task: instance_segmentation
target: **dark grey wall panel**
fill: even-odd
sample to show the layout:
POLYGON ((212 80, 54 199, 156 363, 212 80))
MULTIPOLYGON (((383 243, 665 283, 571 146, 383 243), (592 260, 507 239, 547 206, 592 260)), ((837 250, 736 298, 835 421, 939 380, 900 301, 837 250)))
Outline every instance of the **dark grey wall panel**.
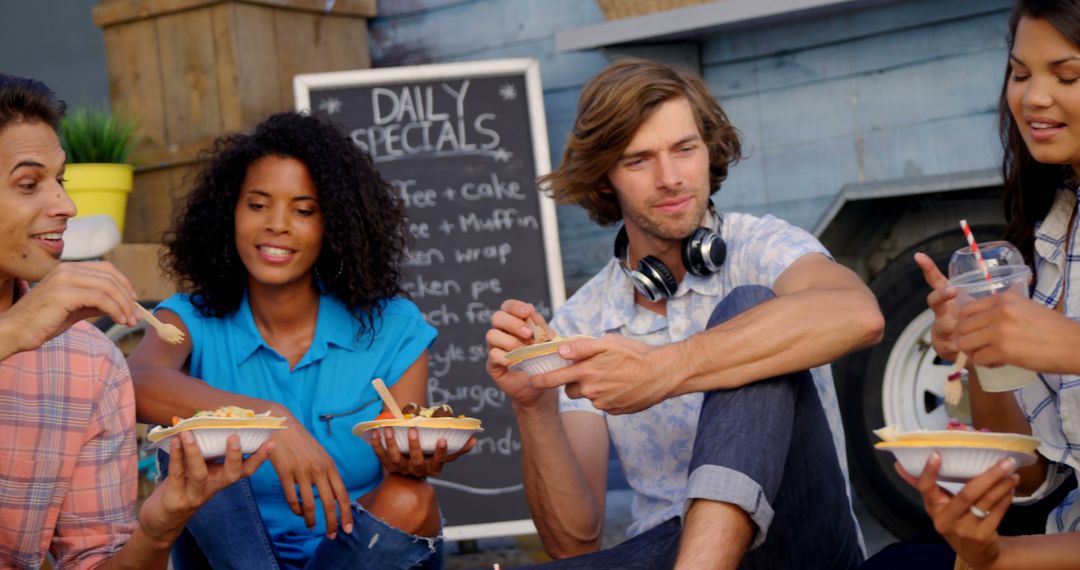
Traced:
POLYGON ((48 84, 70 105, 86 105, 107 106, 109 101, 108 80, 102 32, 93 24, 91 13, 95 0, 0 0, 0 71, 10 74, 32 77, 48 84))

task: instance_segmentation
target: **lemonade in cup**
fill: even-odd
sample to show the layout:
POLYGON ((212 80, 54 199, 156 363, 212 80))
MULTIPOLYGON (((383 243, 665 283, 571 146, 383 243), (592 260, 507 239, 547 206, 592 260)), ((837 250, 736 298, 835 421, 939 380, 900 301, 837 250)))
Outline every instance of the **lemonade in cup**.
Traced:
MULTIPOLYGON (((956 303, 958 310, 972 300, 998 294, 1021 295, 1029 299, 1029 287, 1031 272, 1019 251, 1010 243, 1003 241, 992 241, 977 246, 985 264, 985 274, 970 246, 955 251, 949 265, 949 283, 957 289, 956 303)), ((989 367, 976 365, 975 370, 980 386, 986 392, 1004 392, 1013 390, 1034 381, 1037 373, 1019 367, 1008 365, 989 367)))

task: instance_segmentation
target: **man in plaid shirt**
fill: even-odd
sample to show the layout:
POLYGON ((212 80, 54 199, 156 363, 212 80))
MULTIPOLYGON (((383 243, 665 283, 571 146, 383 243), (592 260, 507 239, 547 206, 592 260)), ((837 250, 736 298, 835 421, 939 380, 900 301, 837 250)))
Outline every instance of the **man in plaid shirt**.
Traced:
POLYGON ((212 494, 256 470, 271 452, 269 443, 243 461, 237 438, 232 436, 224 464, 207 466, 189 433, 172 441, 172 471, 136 515, 137 473, 134 427, 134 398, 128 368, 117 348, 82 318, 106 314, 119 323, 136 324, 135 294, 128 280, 108 263, 59 263, 67 219, 75 215, 75 207, 63 188, 64 155, 57 134, 65 105, 42 83, 0 74, 0 293, 0 568, 39 568, 49 552, 59 568, 165 568, 170 547, 188 519, 212 494), (27 282, 39 282, 30 290, 27 282))

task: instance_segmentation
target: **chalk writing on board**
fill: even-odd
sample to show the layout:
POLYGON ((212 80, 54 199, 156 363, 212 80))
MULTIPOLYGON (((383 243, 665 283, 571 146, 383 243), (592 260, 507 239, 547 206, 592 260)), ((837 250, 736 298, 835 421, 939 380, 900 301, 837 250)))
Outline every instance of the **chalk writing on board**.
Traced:
POLYGON ((562 299, 558 254, 547 249, 556 227, 534 185, 547 148, 535 138, 545 127, 532 95, 541 92, 519 69, 500 73, 417 76, 381 70, 368 82, 361 71, 347 81, 324 84, 307 92, 308 108, 332 122, 375 162, 377 169, 406 210, 411 237, 401 286, 439 335, 428 351, 428 404, 451 404, 456 412, 482 419, 484 428, 471 452, 448 466, 440 476, 432 479, 448 527, 528 520, 529 514, 522 486, 521 439, 509 398, 487 377, 485 333, 504 299, 517 298, 533 304, 541 315, 550 319, 553 304, 562 299))
POLYGON ((432 478, 427 481, 437 487, 445 487, 472 494, 479 495, 499 495, 513 493, 522 491, 524 487, 522 483, 506 487, 486 489, 461 484, 445 480, 432 478))
MULTIPOLYGON (((418 155, 441 157, 472 155, 487 156, 498 162, 508 162, 514 154, 501 146, 502 136, 494 126, 498 119, 496 113, 482 112, 466 117, 466 100, 472 80, 467 79, 459 82, 444 82, 433 85, 408 85, 391 88, 377 87, 371 89, 372 124, 351 130, 350 136, 356 145, 370 154, 375 163, 403 159, 418 155)), ((338 101, 333 104, 338 112, 343 104, 338 101)), ((319 104, 330 105, 329 98, 319 104)))

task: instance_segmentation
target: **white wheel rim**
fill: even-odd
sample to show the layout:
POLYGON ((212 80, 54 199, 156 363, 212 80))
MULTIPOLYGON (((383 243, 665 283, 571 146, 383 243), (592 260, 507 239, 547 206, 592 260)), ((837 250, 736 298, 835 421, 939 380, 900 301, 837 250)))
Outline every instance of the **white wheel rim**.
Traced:
POLYGON ((934 313, 928 308, 915 317, 904 329, 891 349, 882 381, 882 410, 886 425, 895 425, 903 430, 926 429, 933 430, 944 429, 952 416, 970 424, 970 414, 967 401, 965 384, 965 396, 957 407, 945 405, 941 390, 953 367, 946 363, 935 364, 936 354, 931 345, 931 328, 934 322, 934 313))

